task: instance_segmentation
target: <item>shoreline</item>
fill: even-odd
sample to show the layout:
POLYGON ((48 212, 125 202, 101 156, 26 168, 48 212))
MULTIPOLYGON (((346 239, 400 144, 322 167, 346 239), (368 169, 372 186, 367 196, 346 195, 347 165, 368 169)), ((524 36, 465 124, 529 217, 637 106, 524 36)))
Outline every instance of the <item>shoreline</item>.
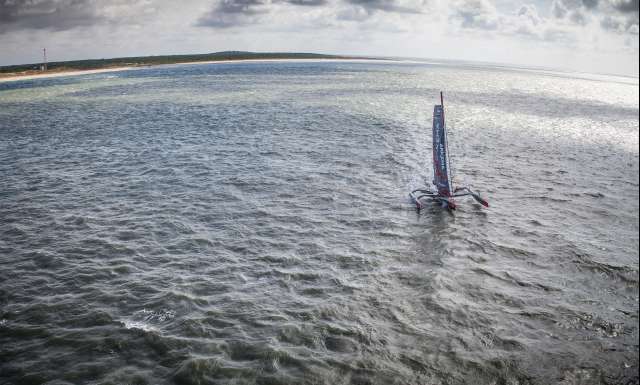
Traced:
POLYGON ((388 59, 352 58, 346 58, 342 59, 336 58, 332 58, 324 59, 320 58, 314 59, 300 59, 293 58, 289 59, 253 59, 221 60, 197 61, 161 64, 122 66, 107 68, 81 70, 73 69, 46 73, 34 74, 33 73, 25 74, 16 73, 4 75, 0 75, 0 83, 27 80, 44 79, 68 76, 74 76, 124 71, 155 67, 181 65, 216 64, 225 64, 255 62, 369 62, 396 63, 401 61, 388 59))
MULTIPOLYGON (((55 69, 45 73, 29 72, 0 73, 0 84, 12 82, 86 75, 137 70, 154 67, 189 65, 228 64, 241 63, 278 62, 341 62, 364 63, 409 64, 421 64, 442 65, 443 62, 435 60, 424 61, 411 59, 405 60, 392 58, 350 57, 342 58, 265 58, 208 60, 167 63, 122 65, 110 67, 89 69, 55 69)), ((630 76, 582 73, 569 73, 557 70, 545 69, 521 68, 516 67, 507 69, 544 74, 551 76, 558 75, 586 80, 601 81, 598 77, 605 77, 612 81, 622 82, 622 84, 638 85, 638 78, 630 76)))
POLYGON ((144 68, 141 66, 128 66, 124 67, 117 67, 97 69, 77 70, 65 70, 47 73, 37 74, 12 74, 4 76, 0 76, 0 83, 5 82, 9 82, 25 80, 29 80, 61 77, 66 76, 76 76, 80 75, 115 72, 138 69, 139 68, 144 68))

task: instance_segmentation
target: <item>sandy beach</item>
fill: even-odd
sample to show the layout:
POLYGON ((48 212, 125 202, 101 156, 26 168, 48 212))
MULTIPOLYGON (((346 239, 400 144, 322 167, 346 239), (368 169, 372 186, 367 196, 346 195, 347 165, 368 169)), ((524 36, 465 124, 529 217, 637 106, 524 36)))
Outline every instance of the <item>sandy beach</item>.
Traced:
POLYGON ((47 73, 37 74, 11 74, 4 77, 0 77, 0 82, 6 82, 26 80, 30 80, 43 78, 51 78, 67 76, 73 76, 91 74, 113 72, 137 69, 141 67, 128 66, 130 67, 118 67, 98 69, 84 70, 78 70, 60 71, 47 73))
POLYGON ((365 58, 361 59, 252 59, 230 60, 197 61, 189 62, 185 62, 166 64, 134 66, 124 66, 109 68, 82 70, 66 70, 36 74, 31 73, 27 74, 0 74, 0 82, 6 82, 27 80, 53 78, 59 77, 84 75, 101 73, 116 72, 160 66, 189 65, 206 64, 224 64, 254 62, 312 62, 316 61, 331 62, 368 62, 373 61, 382 63, 387 62, 397 62, 396 60, 384 59, 374 59, 365 58))

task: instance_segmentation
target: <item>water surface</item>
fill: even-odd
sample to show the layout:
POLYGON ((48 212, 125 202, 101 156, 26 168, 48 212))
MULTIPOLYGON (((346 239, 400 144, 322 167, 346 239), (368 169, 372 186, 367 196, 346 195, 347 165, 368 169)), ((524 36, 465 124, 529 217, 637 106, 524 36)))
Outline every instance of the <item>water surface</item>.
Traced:
POLYGON ((599 384, 638 383, 638 134, 638 79, 455 65, 328 62, 285 62, 168 66, 106 74, 0 83, 0 384, 599 384), (431 179, 431 114, 440 90, 444 90, 456 182, 473 184, 491 203, 490 210, 465 200, 454 215, 433 206, 417 214, 406 194, 431 179))

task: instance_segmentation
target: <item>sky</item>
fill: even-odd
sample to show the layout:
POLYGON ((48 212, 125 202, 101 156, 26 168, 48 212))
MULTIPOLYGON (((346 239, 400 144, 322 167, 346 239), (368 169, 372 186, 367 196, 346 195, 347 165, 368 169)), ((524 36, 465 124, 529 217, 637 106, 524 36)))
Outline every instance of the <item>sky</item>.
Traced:
POLYGON ((203 53, 231 50, 267 52, 297 52, 465 60, 553 68, 584 72, 638 76, 639 43, 638 0, 449 0, 171 0, 0 0, 0 65, 35 63, 42 61, 42 48, 46 47, 49 61, 174 54, 203 53))

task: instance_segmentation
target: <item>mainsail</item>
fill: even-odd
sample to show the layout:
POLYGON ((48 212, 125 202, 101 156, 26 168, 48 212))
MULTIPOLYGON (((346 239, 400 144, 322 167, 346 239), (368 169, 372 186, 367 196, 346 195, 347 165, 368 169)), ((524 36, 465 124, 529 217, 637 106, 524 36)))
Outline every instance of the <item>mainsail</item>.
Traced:
POLYGON ((443 95, 441 91, 440 96, 442 102, 434 107, 433 120, 433 162, 434 176, 433 183, 438 191, 433 191, 430 187, 415 189, 409 195, 419 210, 423 207, 421 200, 429 200, 437 202, 451 210, 456 210, 456 205, 454 198, 466 196, 470 196, 485 207, 489 207, 488 202, 482 198, 479 194, 473 191, 470 187, 458 186, 453 191, 449 157, 448 150, 447 133, 445 125, 443 95))
POLYGON ((434 105, 433 122, 433 158, 434 178, 433 182, 437 189, 439 195, 446 197, 450 197, 452 195, 452 191, 450 178, 448 157, 447 150, 448 152, 446 129, 444 119, 444 105, 434 105))

